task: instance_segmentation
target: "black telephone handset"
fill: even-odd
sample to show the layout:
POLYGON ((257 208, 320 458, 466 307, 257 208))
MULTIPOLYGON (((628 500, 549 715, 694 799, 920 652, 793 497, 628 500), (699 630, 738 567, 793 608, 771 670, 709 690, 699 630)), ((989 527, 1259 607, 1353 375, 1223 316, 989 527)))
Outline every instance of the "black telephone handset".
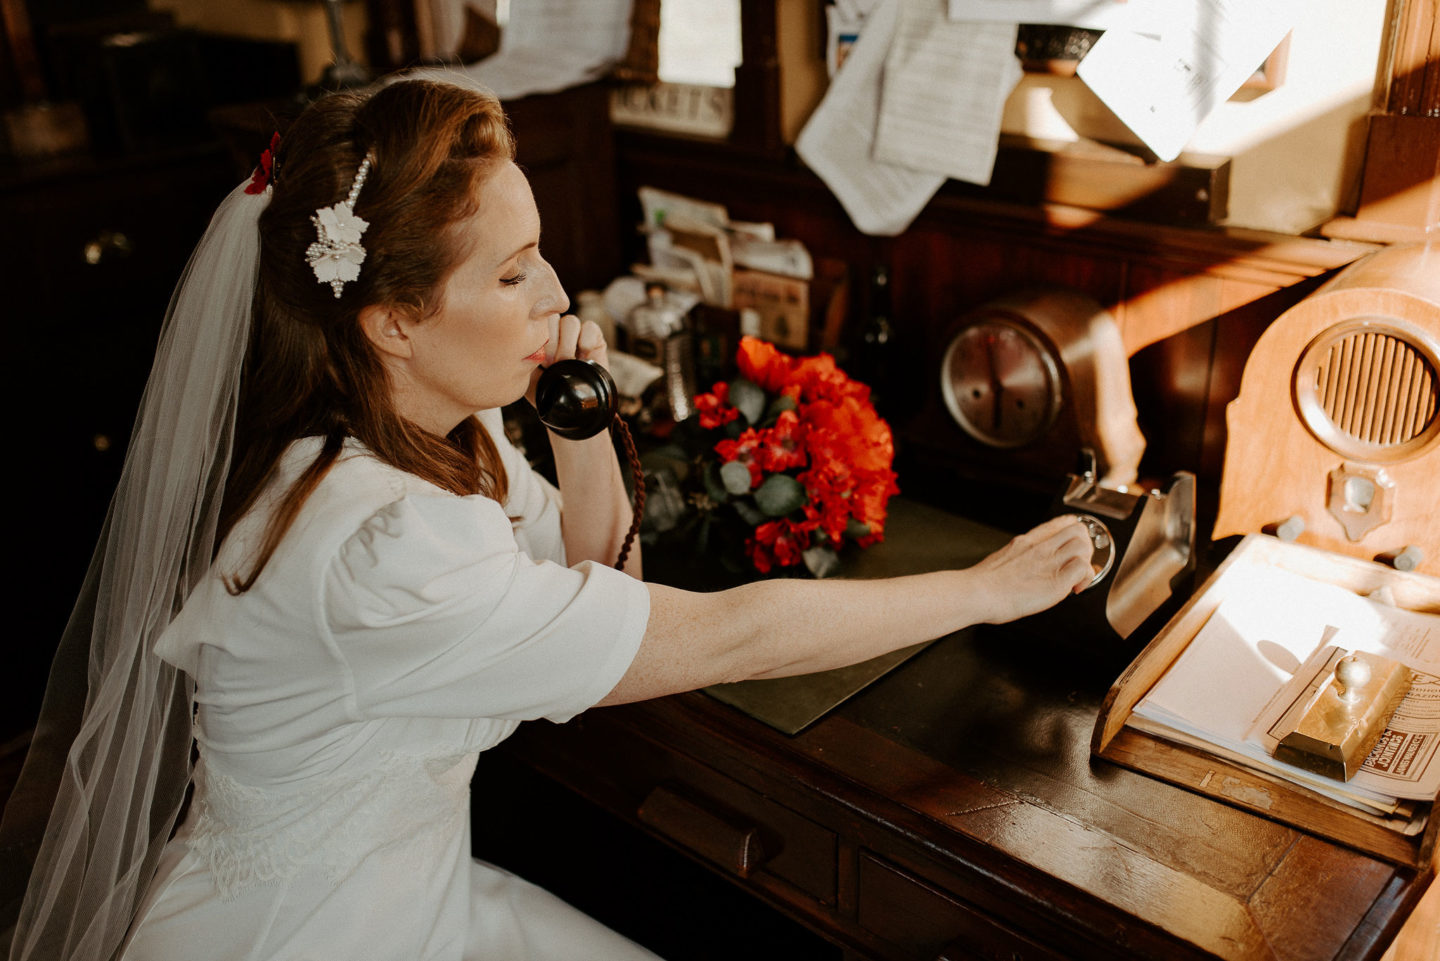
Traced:
POLYGON ((618 413, 618 391, 612 377, 604 367, 592 360, 564 359, 555 362, 543 371, 536 387, 535 406, 542 424, 560 437, 572 440, 589 439, 609 427, 615 428, 625 449, 634 481, 634 506, 632 522, 623 542, 615 568, 622 570, 641 522, 645 498, 644 474, 628 427, 618 413))
POLYGON ((561 437, 576 440, 591 438, 611 425, 618 410, 618 393, 613 379, 607 370, 596 362, 574 359, 566 359, 555 362, 543 371, 536 388, 536 408, 542 423, 561 437))

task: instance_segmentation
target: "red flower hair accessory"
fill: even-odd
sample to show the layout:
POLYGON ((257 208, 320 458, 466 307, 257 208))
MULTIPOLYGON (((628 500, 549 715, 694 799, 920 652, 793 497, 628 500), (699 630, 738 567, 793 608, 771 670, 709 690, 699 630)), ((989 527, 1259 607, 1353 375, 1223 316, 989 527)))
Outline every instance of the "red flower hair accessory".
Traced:
POLYGON ((245 189, 246 194, 258 194, 265 191, 273 179, 274 173, 274 157, 280 143, 280 136, 278 132, 273 132, 269 145, 260 155, 258 165, 252 174, 251 182, 245 189))

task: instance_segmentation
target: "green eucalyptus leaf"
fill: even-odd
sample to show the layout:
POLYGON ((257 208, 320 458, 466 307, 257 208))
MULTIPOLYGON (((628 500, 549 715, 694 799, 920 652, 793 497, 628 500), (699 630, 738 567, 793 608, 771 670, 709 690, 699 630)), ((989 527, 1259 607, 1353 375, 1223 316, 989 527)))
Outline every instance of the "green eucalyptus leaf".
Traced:
POLYGON ((738 461, 731 461, 721 465, 719 472, 721 481, 726 492, 730 495, 741 496, 749 492, 751 485, 751 476, 748 466, 738 461))
POLYGON ((721 478, 719 465, 712 460, 706 464, 703 474, 705 492, 710 499, 718 504, 722 504, 729 500, 730 496, 721 478))
POLYGON ((803 551, 802 556, 804 563, 813 576, 817 578, 823 578, 831 576, 839 571, 840 561, 838 554, 832 547, 816 545, 803 551))
POLYGON ((640 457, 642 469, 648 474, 670 473, 676 481, 683 482, 689 472, 691 456, 682 448, 672 443, 643 452, 640 457))
POLYGON ((765 409, 766 397, 764 390, 750 380, 738 378, 730 383, 729 400, 742 414, 750 425, 758 424, 765 409))
POLYGON ((848 539, 855 540, 870 534, 871 530, 869 525, 852 517, 847 520, 845 535, 848 539))
POLYGON ((648 450, 641 455, 642 464, 647 464, 653 461, 686 461, 690 456, 684 448, 678 444, 668 443, 648 450))
POLYGON ((779 394, 770 404, 764 415, 766 423, 776 420, 781 413, 798 408, 794 398, 786 394, 779 394))
POLYGON ((744 523, 752 528, 767 521, 766 515, 756 508, 749 498, 743 498, 732 502, 736 512, 744 523))
POLYGON ((803 506, 807 498, 806 491, 803 485, 793 477, 783 474, 771 474, 755 492, 755 502, 762 512, 771 517, 782 517, 803 506))

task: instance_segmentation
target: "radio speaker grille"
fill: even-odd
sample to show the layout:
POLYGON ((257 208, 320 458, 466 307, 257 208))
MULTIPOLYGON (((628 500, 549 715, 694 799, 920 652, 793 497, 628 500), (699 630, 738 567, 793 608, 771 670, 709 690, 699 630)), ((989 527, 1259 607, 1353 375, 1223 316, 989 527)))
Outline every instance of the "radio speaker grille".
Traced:
POLYGON ((1435 356, 1420 339, 1383 324, 1352 322, 1342 330, 1331 329, 1308 348, 1297 367, 1296 396, 1303 419, 1320 440, 1342 455, 1385 460, 1409 456, 1440 432, 1440 377, 1435 356))

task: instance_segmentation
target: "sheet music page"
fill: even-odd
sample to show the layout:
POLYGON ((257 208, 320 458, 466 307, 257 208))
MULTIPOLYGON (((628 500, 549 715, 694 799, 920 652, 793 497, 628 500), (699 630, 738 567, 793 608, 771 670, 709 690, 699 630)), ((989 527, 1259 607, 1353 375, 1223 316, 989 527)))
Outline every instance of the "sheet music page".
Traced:
POLYGON ((880 106, 880 83, 887 52, 896 27, 901 0, 881 0, 873 8, 856 43, 796 142, 796 151, 804 162, 824 181, 845 208, 856 227, 867 234, 893 236, 905 229, 946 179, 944 175, 920 171, 875 159, 872 155, 880 106))
POLYGON ((1173 161, 1212 110, 1236 91, 1265 60, 1292 27, 1297 11, 1295 0, 1165 0, 1167 28, 1160 39, 1127 30, 1107 30, 1078 65, 1077 75, 1162 161, 1173 161))
POLYGON ((1399 609, 1278 568, 1257 567, 1244 573, 1244 590, 1235 590, 1224 599, 1175 663, 1135 708, 1134 715, 1167 725, 1244 757, 1259 766, 1343 800, 1355 795, 1382 805, 1397 798, 1434 799, 1440 788, 1440 758, 1435 747, 1440 737, 1440 616, 1399 609), (1397 711, 1396 730, 1402 723, 1413 737, 1404 748, 1408 764, 1404 778, 1384 756, 1388 747, 1384 738, 1371 759, 1348 783, 1329 779, 1273 759, 1256 726, 1281 689, 1318 648, 1331 644, 1378 654, 1400 661, 1417 673, 1416 688, 1407 699, 1408 720, 1397 711))
POLYGON ((1140 32, 1161 32, 1162 22, 1156 11, 1159 4, 1156 0, 948 0, 948 17, 953 20, 964 21, 1062 25, 1102 30, 1124 29, 1140 32))
POLYGON ((1005 100, 1023 75, 1014 51, 1017 27, 1014 23, 972 23, 949 20, 936 0, 902 0, 898 25, 885 64, 882 96, 876 135, 875 159, 987 186, 993 170, 1005 100))

